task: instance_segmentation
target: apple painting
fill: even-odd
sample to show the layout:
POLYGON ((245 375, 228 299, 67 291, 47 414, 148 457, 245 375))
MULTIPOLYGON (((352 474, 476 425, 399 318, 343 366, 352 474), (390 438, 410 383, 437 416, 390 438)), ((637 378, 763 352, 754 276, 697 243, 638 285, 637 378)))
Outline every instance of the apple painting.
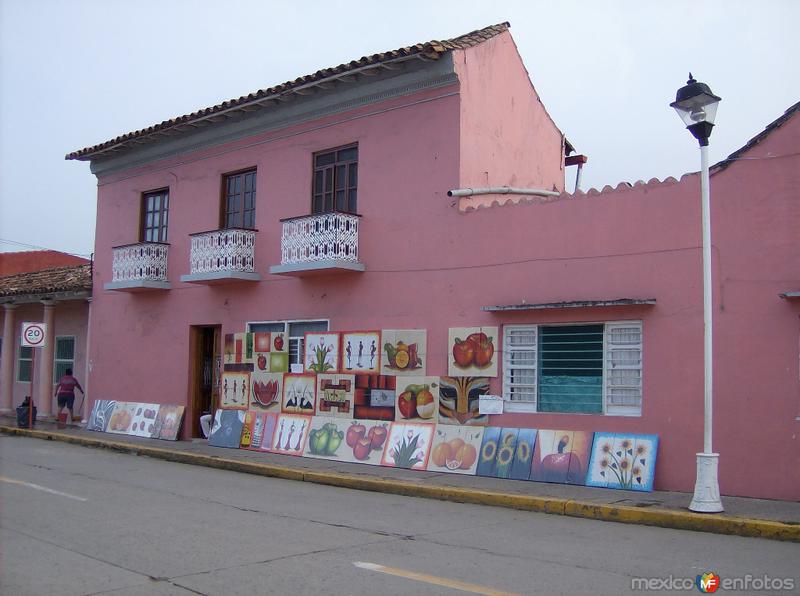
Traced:
POLYGON ((451 356, 448 367, 448 375, 452 377, 467 376, 483 376, 494 377, 498 376, 497 367, 496 348, 499 344, 499 327, 471 327, 469 328, 449 328, 449 343, 451 356))
POLYGON ((585 484, 587 468, 593 433, 582 431, 565 431, 541 430, 538 434, 534 451, 531 475, 531 480, 547 482, 574 484, 585 484))

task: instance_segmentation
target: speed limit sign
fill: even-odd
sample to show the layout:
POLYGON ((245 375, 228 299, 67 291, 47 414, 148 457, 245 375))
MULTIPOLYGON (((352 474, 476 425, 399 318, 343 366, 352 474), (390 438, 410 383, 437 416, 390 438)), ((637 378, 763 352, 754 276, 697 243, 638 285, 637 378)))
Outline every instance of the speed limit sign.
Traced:
POLYGON ((27 347, 38 348, 45 347, 46 343, 46 324, 35 322, 26 322, 22 324, 22 330, 21 345, 27 347))

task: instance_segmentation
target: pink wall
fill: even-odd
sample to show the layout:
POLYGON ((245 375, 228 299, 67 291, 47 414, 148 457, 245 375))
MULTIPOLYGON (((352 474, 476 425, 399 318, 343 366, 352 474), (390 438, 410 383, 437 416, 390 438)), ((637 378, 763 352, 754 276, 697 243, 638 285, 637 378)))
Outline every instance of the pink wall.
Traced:
MULTIPOLYGON (((564 190, 564 177, 562 135, 549 116, 532 84, 510 33, 505 32, 477 46, 454 53, 454 61, 461 88, 461 133, 460 144, 461 160, 460 187, 480 187, 503 186, 564 190)), ((461 199, 462 206, 489 204, 490 198, 479 196, 461 199)))

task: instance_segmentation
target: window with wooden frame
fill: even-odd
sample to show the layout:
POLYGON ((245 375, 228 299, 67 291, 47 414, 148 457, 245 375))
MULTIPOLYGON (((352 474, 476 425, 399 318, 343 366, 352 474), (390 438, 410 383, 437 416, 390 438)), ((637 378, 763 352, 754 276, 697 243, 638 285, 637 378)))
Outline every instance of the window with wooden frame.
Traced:
POLYGON ((162 190, 146 192, 142 196, 141 239, 144 242, 167 242, 168 226, 169 196, 169 189, 160 189, 162 190))
POLYGON ((236 228, 255 229, 256 191, 256 169, 246 171, 228 174, 223 177, 223 213, 222 224, 224 228, 236 228))
POLYGON ((642 321, 585 324, 539 325, 506 325, 503 330, 503 391, 508 411, 579 413, 640 416, 642 406, 642 321))
POLYGON ((312 214, 335 212, 357 213, 358 150, 358 145, 353 145, 315 153, 313 159, 313 177, 312 214))
POLYGON ((26 346, 21 346, 20 344, 18 351, 17 382, 31 382, 31 376, 33 353, 33 348, 26 346))
POLYGON ((75 336, 57 336, 55 339, 54 362, 54 367, 53 378, 55 383, 65 374, 67 369, 74 369, 75 343, 75 336))

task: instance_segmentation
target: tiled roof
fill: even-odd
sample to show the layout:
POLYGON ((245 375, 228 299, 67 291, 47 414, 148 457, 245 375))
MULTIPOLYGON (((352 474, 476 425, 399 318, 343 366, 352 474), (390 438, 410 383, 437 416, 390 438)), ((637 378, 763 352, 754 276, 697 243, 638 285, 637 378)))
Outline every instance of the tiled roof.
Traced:
POLYGON ((324 69, 282 84, 255 92, 248 95, 226 101, 214 106, 168 120, 143 129, 127 133, 105 142, 70 153, 64 158, 70 160, 87 160, 143 142, 157 135, 195 128, 203 123, 207 124, 215 121, 214 116, 224 120, 225 115, 238 110, 244 106, 262 104, 282 96, 289 96, 315 86, 324 81, 377 68, 392 63, 414 58, 426 60, 436 60, 449 51, 473 47, 507 30, 510 25, 508 21, 465 34, 449 40, 435 40, 399 49, 371 55, 335 67, 324 69))
POLYGON ((90 263, 88 259, 83 258, 53 250, 39 250, 35 251, 24 251, 0 253, 0 277, 21 273, 37 271, 58 267, 73 266, 90 263))
POLYGON ((27 295, 40 295, 44 296, 49 294, 67 292, 80 292, 91 291, 92 285, 92 264, 85 264, 76 266, 62 267, 32 272, 17 274, 0 278, 0 298, 27 295))

